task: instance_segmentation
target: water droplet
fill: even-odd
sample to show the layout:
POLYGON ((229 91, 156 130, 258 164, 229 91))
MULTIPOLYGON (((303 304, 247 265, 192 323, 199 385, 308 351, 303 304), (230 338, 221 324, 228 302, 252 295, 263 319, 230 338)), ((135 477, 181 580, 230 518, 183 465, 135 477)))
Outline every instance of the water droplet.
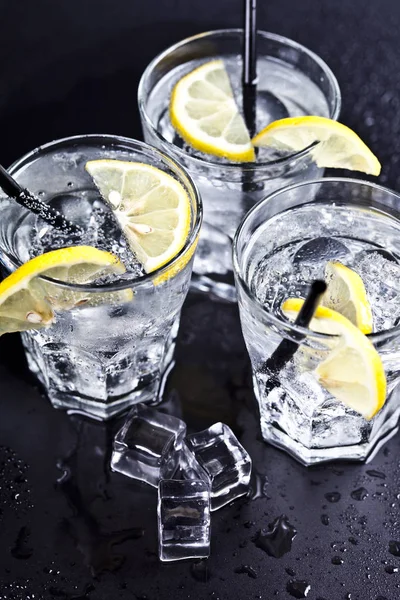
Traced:
POLYGON ((373 470, 367 470, 366 473, 370 476, 376 478, 383 479, 387 478, 386 477, 385 473, 375 470, 371 469, 373 470))
POLYGON ((322 514, 321 517, 321 521, 323 525, 328 526, 330 522, 330 519, 328 515, 326 514, 322 514))
POLYGON ((397 573, 399 570, 399 568, 395 566, 391 565, 387 565, 384 570, 385 570, 386 573, 391 574, 397 573))
POLYGON ((251 566, 247 565, 242 565, 234 570, 235 573, 240 574, 246 574, 251 578, 255 579, 258 577, 257 573, 251 566))
POLYGON ((390 541, 389 544, 389 552, 393 555, 397 557, 400 557, 400 542, 398 541, 390 541))
POLYGON ((334 565, 341 565, 345 562, 344 561, 340 556, 335 556, 331 559, 331 563, 334 565))
POLYGON ((285 570, 288 575, 292 576, 292 577, 296 575, 295 571, 291 568, 289 567, 288 566, 285 570))
POLYGON ((292 580, 287 583, 286 588, 287 592, 295 598, 299 599, 306 598, 311 588, 310 584, 304 580, 292 580))
POLYGON ((326 500, 331 503, 335 503, 339 501, 341 498, 341 494, 338 492, 328 492, 330 493, 326 493, 325 496, 326 500))
POLYGON ((252 480, 251 483, 250 496, 249 496, 251 500, 255 500, 261 498, 269 498, 267 491, 269 485, 269 481, 267 476, 257 472, 253 472, 252 480))
POLYGON ((269 530, 260 530, 257 534, 253 541, 257 547, 265 551, 267 554, 276 558, 280 558, 291 550, 293 540, 297 534, 297 530, 291 525, 288 519, 285 515, 282 515, 269 524, 269 530))
POLYGON ((352 491, 350 495, 354 500, 361 501, 367 498, 368 496, 368 492, 365 487, 361 487, 357 489, 352 491))

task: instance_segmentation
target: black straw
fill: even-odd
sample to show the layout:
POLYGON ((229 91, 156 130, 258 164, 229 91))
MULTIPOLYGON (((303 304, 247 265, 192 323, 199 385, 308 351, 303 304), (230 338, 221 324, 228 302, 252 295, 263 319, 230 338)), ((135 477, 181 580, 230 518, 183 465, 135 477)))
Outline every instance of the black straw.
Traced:
POLYGON ((38 216, 51 225, 61 230, 67 234, 82 234, 81 228, 68 220, 60 213, 56 210, 43 202, 26 189, 22 188, 0 164, 0 186, 6 194, 16 200, 17 203, 26 208, 38 216))
POLYGON ((243 111, 247 127, 252 137, 255 135, 256 123, 257 62, 256 37, 256 0, 244 0, 244 28, 243 61, 242 83, 243 91, 243 111))
MULTIPOLYGON (((305 338, 305 333, 294 332, 292 335, 296 340, 290 340, 284 339, 278 346, 271 356, 264 364, 264 369, 270 377, 267 384, 267 393, 280 384, 277 377, 287 363, 293 356, 297 350, 301 340, 305 338)), ((311 285, 310 290, 294 323, 297 326, 306 328, 309 324, 327 287, 325 282, 321 280, 316 280, 311 285)))

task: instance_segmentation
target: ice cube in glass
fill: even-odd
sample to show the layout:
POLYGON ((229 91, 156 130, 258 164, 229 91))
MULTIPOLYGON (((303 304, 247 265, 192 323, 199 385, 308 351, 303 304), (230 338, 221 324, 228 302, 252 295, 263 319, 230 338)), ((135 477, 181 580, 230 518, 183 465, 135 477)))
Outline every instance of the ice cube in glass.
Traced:
POLYGON ((135 406, 129 414, 127 420, 114 439, 111 466, 112 470, 120 472, 129 477, 143 481, 157 488, 160 478, 167 479, 172 477, 178 466, 179 459, 178 457, 186 431, 186 426, 184 422, 177 418, 141 404, 135 406))
POLYGON ((252 464, 251 458, 228 426, 222 423, 216 423, 208 429, 201 432, 188 435, 186 439, 188 447, 193 453, 197 461, 207 474, 211 483, 211 510, 215 511, 235 499, 247 493, 249 486, 252 464))
POLYGON ((207 558, 210 553, 210 487, 204 480, 170 480, 160 480, 158 491, 158 524, 159 546, 159 558, 163 561, 169 561, 193 558, 207 558))

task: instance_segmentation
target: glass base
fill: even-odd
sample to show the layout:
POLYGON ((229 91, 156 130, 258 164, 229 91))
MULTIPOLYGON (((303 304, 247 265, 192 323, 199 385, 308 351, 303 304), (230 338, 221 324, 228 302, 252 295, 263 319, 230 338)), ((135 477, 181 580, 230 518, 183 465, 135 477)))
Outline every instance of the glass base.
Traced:
POLYGON ((27 361, 29 368, 37 378, 42 385, 48 398, 54 407, 58 409, 66 410, 68 414, 81 414, 98 421, 105 421, 127 411, 133 404, 144 403, 155 405, 162 401, 167 379, 175 364, 173 357, 174 355, 175 343, 172 343, 164 360, 161 374, 150 381, 143 384, 140 388, 136 388, 118 397, 110 397, 105 400, 97 399, 80 395, 73 391, 63 391, 53 388, 48 388, 38 364, 30 352, 25 348, 27 361))
POLYGON ((302 464, 308 466, 338 460, 345 460, 361 462, 369 462, 382 446, 399 431, 399 427, 400 407, 381 426, 377 434, 364 443, 354 445, 324 448, 308 448, 290 437, 285 432, 274 426, 261 422, 261 430, 263 438, 265 441, 283 450, 289 454, 302 464))

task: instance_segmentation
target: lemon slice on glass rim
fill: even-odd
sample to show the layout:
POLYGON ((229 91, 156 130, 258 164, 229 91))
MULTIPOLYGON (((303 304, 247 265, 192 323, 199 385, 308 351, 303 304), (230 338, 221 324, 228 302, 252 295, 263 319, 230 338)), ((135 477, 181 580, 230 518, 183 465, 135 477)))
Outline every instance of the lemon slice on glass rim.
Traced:
MULTIPOLYGON (((73 291, 45 280, 41 276, 73 284, 90 284, 99 277, 109 274, 121 274, 125 272, 125 267, 115 255, 90 246, 75 246, 48 252, 34 258, 23 264, 0 283, 0 334, 36 329, 51 325, 55 320, 55 310, 66 310, 90 301, 89 295, 95 298, 98 294, 93 294, 73 291)), ((128 300, 132 298, 131 289, 107 294, 117 300, 128 300)))
POLYGON ((339 168, 359 171, 376 176, 380 174, 381 166, 377 158, 356 133, 348 127, 334 120, 319 116, 303 116, 286 118, 272 122, 252 139, 252 144, 257 147, 269 147, 277 149, 298 152, 303 150, 316 142, 321 142, 312 151, 313 157, 318 167, 339 168))
MULTIPOLYGON (((319 363, 314 373, 318 381, 331 395, 362 415, 365 419, 370 420, 382 407, 386 398, 386 378, 381 358, 371 342, 362 332, 345 317, 337 312, 324 306, 319 305, 309 326, 312 331, 340 337, 325 359, 319 363)), ((304 300, 297 298, 289 298, 282 304, 282 312, 291 320, 295 320, 303 304, 304 300)))
POLYGON ((190 199, 183 185, 172 176, 157 168, 143 163, 106 159, 87 161, 85 168, 91 176, 101 195, 111 208, 127 240, 132 251, 148 274, 162 267, 174 258, 183 248, 189 235, 192 215, 190 199))
POLYGON ((206 62, 183 77, 176 83, 171 95, 170 104, 170 117, 172 125, 182 138, 192 147, 204 153, 225 158, 234 162, 255 161, 255 154, 245 122, 238 109, 226 69, 221 59, 206 62))

